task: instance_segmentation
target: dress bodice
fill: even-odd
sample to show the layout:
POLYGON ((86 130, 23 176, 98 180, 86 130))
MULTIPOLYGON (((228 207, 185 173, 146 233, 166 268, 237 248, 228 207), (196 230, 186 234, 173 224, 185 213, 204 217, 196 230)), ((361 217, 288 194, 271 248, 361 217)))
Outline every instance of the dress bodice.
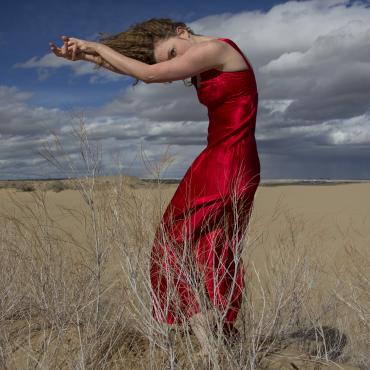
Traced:
POLYGON ((209 122, 207 142, 209 147, 226 140, 230 142, 236 142, 249 136, 254 140, 255 122, 257 112, 258 98, 257 85, 253 69, 246 57, 236 44, 232 40, 225 38, 217 38, 220 40, 226 42, 233 47, 242 55, 249 69, 238 71, 222 71, 215 69, 211 69, 201 73, 201 77, 200 88, 196 84, 196 77, 192 77, 192 82, 196 89, 200 103, 206 106, 208 110, 209 122))

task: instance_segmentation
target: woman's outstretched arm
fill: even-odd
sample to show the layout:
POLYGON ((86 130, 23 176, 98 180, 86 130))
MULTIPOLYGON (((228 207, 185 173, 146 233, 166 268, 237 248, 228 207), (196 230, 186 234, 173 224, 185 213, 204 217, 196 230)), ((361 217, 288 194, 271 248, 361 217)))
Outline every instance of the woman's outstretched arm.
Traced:
POLYGON ((49 42, 51 48, 55 55, 74 61, 75 60, 87 60, 103 66, 117 73, 133 76, 140 80, 146 81, 146 68, 150 65, 125 56, 119 53, 105 45, 97 42, 90 41, 64 36, 60 36, 63 41, 63 45, 60 49, 53 43, 49 42), (110 58, 108 62, 106 55, 110 58))
POLYGON ((85 53, 83 53, 83 57, 80 59, 92 62, 99 66, 103 67, 116 73, 123 74, 122 72, 103 59, 102 57, 98 55, 94 55, 85 53))
POLYGON ((219 66, 224 63, 224 57, 225 43, 219 43, 207 42, 194 45, 188 49, 185 53, 170 60, 150 65, 124 55, 101 43, 82 40, 70 37, 67 42, 67 52, 72 52, 72 56, 78 51, 82 51, 91 54, 98 54, 108 63, 117 69, 120 73, 134 77, 147 83, 162 82, 167 82, 181 80, 193 76, 202 72, 219 66))
POLYGON ((225 44, 209 42, 195 45, 188 49, 185 53, 170 60, 150 65, 125 56, 117 52, 104 44, 97 44, 95 51, 107 61, 123 73, 131 76, 148 83, 159 83, 180 80, 193 76, 210 69, 218 67, 224 63, 223 59, 225 44))

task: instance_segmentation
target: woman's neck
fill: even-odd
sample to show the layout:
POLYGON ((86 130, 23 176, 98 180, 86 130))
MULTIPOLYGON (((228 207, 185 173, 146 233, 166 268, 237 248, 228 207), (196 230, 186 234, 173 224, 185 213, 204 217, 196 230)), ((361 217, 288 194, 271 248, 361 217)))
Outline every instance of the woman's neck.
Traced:
POLYGON ((211 40, 216 39, 216 37, 207 36, 199 35, 191 35, 190 38, 191 39, 193 43, 198 43, 206 41, 210 41, 211 40))

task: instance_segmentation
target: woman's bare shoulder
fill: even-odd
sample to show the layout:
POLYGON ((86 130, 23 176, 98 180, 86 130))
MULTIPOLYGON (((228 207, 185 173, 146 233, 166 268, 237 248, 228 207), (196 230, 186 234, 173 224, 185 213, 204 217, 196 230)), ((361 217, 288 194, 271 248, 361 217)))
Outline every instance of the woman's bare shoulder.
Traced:
POLYGON ((223 42, 217 38, 209 38, 209 39, 201 41, 202 42, 197 43, 192 46, 193 47, 201 49, 212 49, 220 51, 224 50, 228 50, 227 45, 225 42, 223 42))

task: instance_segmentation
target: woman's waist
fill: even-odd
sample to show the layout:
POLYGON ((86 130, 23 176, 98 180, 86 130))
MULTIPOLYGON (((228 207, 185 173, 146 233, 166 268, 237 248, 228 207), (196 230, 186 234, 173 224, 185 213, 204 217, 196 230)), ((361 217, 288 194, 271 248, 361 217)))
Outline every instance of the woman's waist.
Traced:
POLYGON ((207 141, 208 145, 216 145, 221 144, 227 147, 235 145, 243 141, 246 146, 254 145, 255 139, 255 126, 252 122, 248 125, 244 125, 238 126, 217 125, 213 126, 210 124, 208 128, 207 141))
POLYGON ((255 141, 252 142, 241 140, 236 143, 231 143, 227 141, 212 145, 208 145, 206 149, 213 152, 212 156, 213 160, 212 166, 216 168, 220 168, 223 172, 227 167, 230 173, 243 169, 244 172, 247 172, 253 175, 260 172, 260 159, 255 141))

